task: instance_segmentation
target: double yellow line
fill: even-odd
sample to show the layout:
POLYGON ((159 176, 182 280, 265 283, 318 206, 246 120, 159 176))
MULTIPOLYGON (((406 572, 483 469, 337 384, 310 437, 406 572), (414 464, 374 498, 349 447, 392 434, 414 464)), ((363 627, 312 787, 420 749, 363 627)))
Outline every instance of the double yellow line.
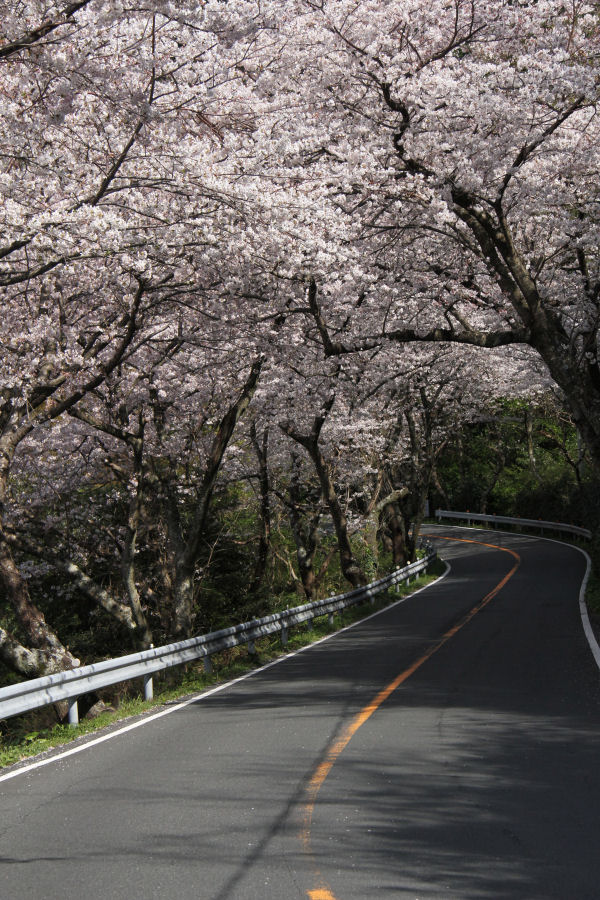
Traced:
MULTIPOLYGON (((389 696, 437 652, 481 611, 499 592, 516 572, 521 560, 519 554, 510 549, 484 542, 443 536, 441 539, 475 544, 508 553, 515 558, 516 562, 506 576, 456 624, 451 628, 420 657, 401 673, 372 699, 351 721, 343 730, 339 737, 332 742, 328 748, 324 759, 316 768, 307 785, 303 805, 301 838, 305 851, 312 856, 311 845, 312 820, 318 795, 333 766, 352 738, 389 696)), ((328 884, 323 880, 319 871, 315 868, 314 873, 319 886, 307 891, 308 900, 336 900, 328 884)))

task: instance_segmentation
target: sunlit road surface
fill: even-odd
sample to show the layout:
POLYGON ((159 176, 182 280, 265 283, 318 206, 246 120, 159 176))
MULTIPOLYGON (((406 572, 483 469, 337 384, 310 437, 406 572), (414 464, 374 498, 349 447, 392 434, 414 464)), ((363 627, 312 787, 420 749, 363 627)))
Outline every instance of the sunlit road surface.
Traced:
POLYGON ((197 900, 375 900, 381 898, 596 900, 600 895, 598 832, 600 809, 600 676, 583 632, 577 601, 586 559, 576 550, 554 542, 449 527, 431 529, 452 571, 435 585, 370 620, 222 691, 80 752, 0 782, 0 897, 5 900, 193 897, 197 900))

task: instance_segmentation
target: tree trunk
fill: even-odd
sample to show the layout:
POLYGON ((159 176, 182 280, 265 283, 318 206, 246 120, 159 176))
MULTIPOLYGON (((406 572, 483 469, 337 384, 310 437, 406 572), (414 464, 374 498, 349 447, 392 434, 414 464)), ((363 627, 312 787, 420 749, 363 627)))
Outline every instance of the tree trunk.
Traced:
POLYGON ((330 465, 323 455, 318 442, 321 429, 327 414, 333 403, 334 398, 330 398, 325 407, 325 414, 315 418, 310 435, 304 435, 296 431, 287 422, 280 425, 284 432, 306 449, 314 465, 321 487, 323 495, 333 521, 337 539, 340 562, 342 573, 352 586, 356 588, 367 583, 367 578, 356 560, 352 551, 348 534, 347 519, 337 496, 330 465))
POLYGON ((29 677, 48 674, 77 666, 79 662, 62 643, 47 623, 43 614, 31 600, 25 583, 12 557, 6 538, 0 537, 0 577, 5 593, 32 648, 27 648, 21 645, 3 630, 0 639, 0 654, 5 663, 15 671, 29 677))
POLYGON ((298 485, 293 474, 290 486, 290 498, 288 503, 289 519, 296 550, 299 574, 307 601, 311 602, 315 599, 316 579, 314 568, 314 557, 317 546, 316 534, 320 515, 312 516, 308 522, 303 521, 298 492, 298 485))
MULTIPOLYGON (((178 528, 173 536, 176 547, 175 560, 176 569, 174 583, 174 634, 177 639, 187 638, 193 634, 195 610, 195 570, 205 531, 208 512, 215 484, 220 471, 224 455, 231 439, 238 421, 245 412, 255 392, 263 362, 262 358, 254 362, 247 379, 236 401, 230 406, 217 427, 196 498, 194 516, 185 541, 178 528)), ((171 516, 171 529, 173 533, 177 516, 171 516)))
POLYGON ((56 673, 75 666, 80 662, 71 656, 72 665, 65 665, 65 657, 46 650, 28 648, 23 645, 4 629, 0 627, 0 659, 10 670, 26 678, 33 678, 56 673))
POLYGON ((264 432, 260 443, 256 431, 256 426, 253 421, 250 432, 252 442, 257 458, 259 467, 260 513, 261 530, 254 574, 249 589, 251 593, 257 591, 261 586, 266 570, 270 546, 271 524, 270 491, 268 465, 268 428, 264 432))
POLYGON ((354 588, 367 584, 367 578, 355 558, 351 546, 348 534, 347 518, 338 499, 330 468, 317 444, 311 454, 334 525, 338 544, 341 569, 344 576, 354 588))
POLYGON ((406 565, 408 560, 408 553, 406 543, 406 538, 402 519, 395 507, 392 507, 392 511, 389 517, 388 524, 390 534, 393 560, 394 568, 400 568, 406 565))

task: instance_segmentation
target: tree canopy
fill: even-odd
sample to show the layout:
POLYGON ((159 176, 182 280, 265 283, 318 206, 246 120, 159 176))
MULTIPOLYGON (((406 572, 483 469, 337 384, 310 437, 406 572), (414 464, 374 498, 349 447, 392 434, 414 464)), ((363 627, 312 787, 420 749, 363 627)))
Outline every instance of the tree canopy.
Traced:
POLYGON ((595 3, 548 0, 362 0, 152 0, 148 1, 0 2, 0 286, 4 319, 0 358, 0 584, 10 613, 0 620, 0 657, 22 674, 52 671, 77 663, 35 598, 30 572, 50 569, 128 632, 135 645, 148 646, 158 627, 161 635, 188 636, 203 618, 202 583, 217 486, 247 484, 255 496, 262 528, 251 583, 260 584, 274 528, 275 505, 288 522, 298 555, 285 561, 308 597, 317 589, 317 539, 326 517, 335 535, 341 570, 352 585, 369 575, 351 540, 355 531, 383 535, 396 563, 410 556, 440 455, 458 428, 477 419, 492 398, 533 398, 550 390, 560 397, 596 468, 600 464, 598 63, 600 23, 595 3))

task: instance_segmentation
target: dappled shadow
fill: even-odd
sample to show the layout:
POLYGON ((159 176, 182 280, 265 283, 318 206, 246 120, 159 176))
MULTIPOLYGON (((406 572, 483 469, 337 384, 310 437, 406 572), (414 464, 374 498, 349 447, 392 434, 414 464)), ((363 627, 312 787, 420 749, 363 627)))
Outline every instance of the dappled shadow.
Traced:
MULTIPOLYGON (((77 803, 84 810, 96 810, 99 826, 119 809, 127 811, 128 824, 114 820, 112 831, 91 824, 86 838, 70 843, 68 854, 57 836, 56 855, 40 854, 42 861, 65 861, 77 871, 79 888, 102 872, 111 872, 111 880, 137 869, 144 875, 130 896, 159 896, 150 885, 164 882, 166 872, 180 896, 221 900, 243 900, 252 895, 248 886, 267 875, 274 891, 261 894, 264 898, 304 896, 313 883, 315 867, 327 879, 337 900, 381 897, 522 900, 596 900, 600 869, 596 848, 599 734, 598 723, 577 715, 552 717, 474 706, 448 705, 449 693, 424 689, 395 694, 353 738, 330 773, 318 797, 311 826, 311 859, 299 837, 306 786, 315 757, 269 732, 263 740, 246 732, 245 743, 220 752, 218 760, 201 757, 177 759, 179 774, 166 785, 153 784, 151 771, 129 788, 109 789, 99 783, 78 792, 77 803)), ((36 880, 47 868, 24 849, 22 862, 31 863, 36 880)))
POLYGON ((555 718, 481 708, 445 706, 443 695, 438 706, 431 690, 421 697, 422 703, 405 706, 395 697, 368 730, 357 734, 331 772, 318 797, 312 828, 312 848, 319 866, 345 898, 377 895, 468 898, 597 898, 600 869, 596 843, 598 806, 600 796, 597 761, 600 748, 599 721, 566 716, 555 718), (353 866, 352 883, 343 875, 353 866))
POLYGON ((59 805, 51 792, 21 824, 18 799, 6 823, 0 886, 11 900, 35 896, 35 885, 44 884, 46 898, 123 896, 105 889, 106 871, 111 885, 127 884, 130 898, 174 896, 226 900, 306 898, 319 870, 337 900, 370 900, 375 897, 504 900, 596 900, 600 881, 600 861, 594 845, 600 796, 600 707, 598 674, 585 644, 571 594, 551 589, 565 577, 560 559, 535 555, 528 547, 519 574, 488 607, 450 638, 373 713, 341 753, 317 795, 307 844, 301 840, 310 778, 346 725, 395 677, 430 650, 511 569, 512 557, 493 551, 452 549, 453 577, 356 628, 185 708, 128 737, 128 746, 114 743, 111 773, 76 758, 63 778, 59 805), (36 823, 36 853, 28 850, 27 837, 36 823))

